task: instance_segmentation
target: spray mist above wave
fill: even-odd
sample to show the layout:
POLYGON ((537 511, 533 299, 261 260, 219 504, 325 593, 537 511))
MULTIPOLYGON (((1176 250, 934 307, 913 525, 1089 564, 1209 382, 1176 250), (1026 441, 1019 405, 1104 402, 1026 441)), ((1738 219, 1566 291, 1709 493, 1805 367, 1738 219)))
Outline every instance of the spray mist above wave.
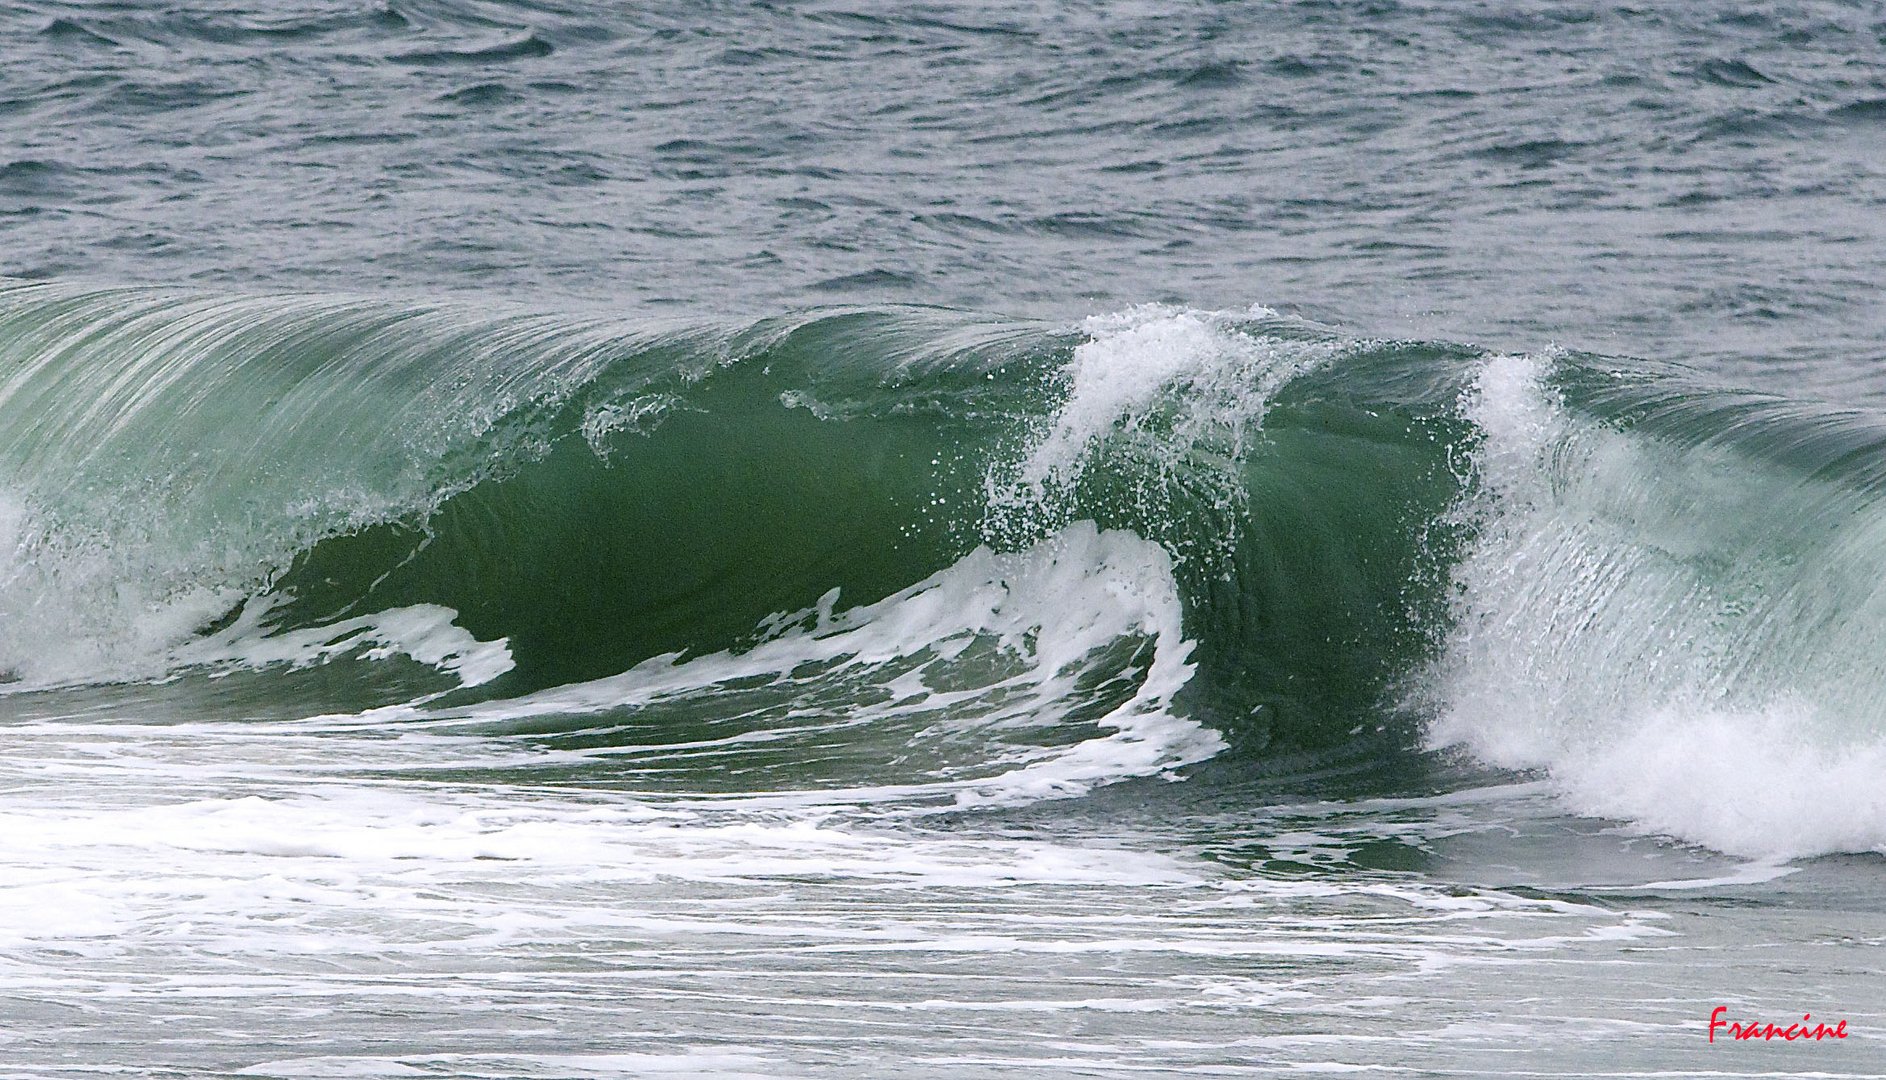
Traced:
POLYGON ((1241 313, 1199 311, 1146 304, 1124 312, 1089 318, 1082 325, 1083 340, 1056 378, 1062 397, 1054 412, 1035 423, 1024 452, 991 468, 985 482, 990 531, 997 536, 1020 536, 1078 512, 1080 483, 1091 461, 1104 455, 1114 467, 1126 460, 1139 466, 1139 480, 1127 493, 1140 524, 1183 559, 1204 541, 1221 555, 1231 537, 1223 533, 1200 537, 1194 515, 1209 514, 1232 526, 1249 510, 1240 469, 1260 430, 1269 400, 1281 387, 1339 353, 1334 343, 1278 339, 1252 330, 1282 321, 1275 311, 1258 306, 1241 313))

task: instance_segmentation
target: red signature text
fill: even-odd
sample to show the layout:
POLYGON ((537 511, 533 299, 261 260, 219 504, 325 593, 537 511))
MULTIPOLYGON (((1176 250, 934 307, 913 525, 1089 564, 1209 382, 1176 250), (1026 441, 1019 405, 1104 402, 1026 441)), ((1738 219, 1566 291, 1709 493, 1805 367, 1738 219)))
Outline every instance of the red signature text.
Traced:
POLYGON ((1847 1021, 1843 1019, 1833 1026, 1820 1022, 1812 1022, 1811 1014, 1804 1014, 1800 1023, 1793 1023, 1783 1026, 1771 1023, 1724 1021, 1723 1016, 1728 1011, 1726 1006, 1717 1006, 1710 1015, 1708 1036, 1710 1043, 1716 1042, 1717 1031, 1726 1031, 1725 1039, 1771 1041, 1777 1039, 1788 1041, 1806 1040, 1817 1041, 1828 1038, 1843 1039, 1848 1038, 1847 1021))

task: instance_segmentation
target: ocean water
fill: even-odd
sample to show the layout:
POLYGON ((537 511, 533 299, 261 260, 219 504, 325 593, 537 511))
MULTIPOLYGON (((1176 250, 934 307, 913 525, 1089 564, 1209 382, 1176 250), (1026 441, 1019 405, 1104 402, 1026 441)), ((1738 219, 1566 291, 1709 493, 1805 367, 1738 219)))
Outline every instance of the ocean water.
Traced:
POLYGON ((1886 1076, 1886 8, 1875 2, 721 3, 123 0, 0 6, 0 1077, 393 1077, 1886 1076), (1737 1040, 1710 1019, 1731 1022, 1845 1024, 1843 1038, 1737 1040))

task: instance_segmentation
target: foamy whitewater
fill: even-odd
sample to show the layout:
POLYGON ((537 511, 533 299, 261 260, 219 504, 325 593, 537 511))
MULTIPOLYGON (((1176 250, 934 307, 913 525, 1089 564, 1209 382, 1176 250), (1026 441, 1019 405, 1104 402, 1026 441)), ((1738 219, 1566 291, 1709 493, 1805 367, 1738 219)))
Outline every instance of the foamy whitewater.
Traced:
POLYGON ((1886 1076, 1886 422, 1881 13, 1846 3, 1705 7, 1302 3, 1197 7, 717 5, 310 0, 250 11, 213 0, 164 8, 73 3, 0 11, 0 1078, 365 1078, 1394 1076, 1886 1076))

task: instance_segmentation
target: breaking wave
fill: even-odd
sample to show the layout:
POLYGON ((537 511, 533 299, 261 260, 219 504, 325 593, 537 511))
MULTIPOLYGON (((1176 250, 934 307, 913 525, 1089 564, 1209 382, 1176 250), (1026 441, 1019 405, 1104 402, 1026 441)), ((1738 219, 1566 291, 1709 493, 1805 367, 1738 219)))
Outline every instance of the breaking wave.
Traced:
POLYGON ((645 785, 714 765, 717 786, 943 797, 954 805, 1073 794, 1125 777, 1175 775, 1215 755, 1220 774, 1460 746, 1485 765, 1542 772, 1574 808, 1741 854, 1776 857, 1886 848, 1886 806, 1871 780, 1886 761, 1885 685, 1872 664, 1886 631, 1886 426, 1878 416, 1716 387, 1681 369, 1567 352, 1511 357, 1461 345, 1363 340, 1261 309, 1226 314, 1149 305, 1066 327, 930 308, 842 309, 731 326, 319 296, 205 296, 168 290, 17 284, 0 287, 0 658, 14 710, 50 693, 145 694, 213 679, 255 716, 270 697, 306 699, 312 672, 341 712, 508 733, 591 755, 645 785))

